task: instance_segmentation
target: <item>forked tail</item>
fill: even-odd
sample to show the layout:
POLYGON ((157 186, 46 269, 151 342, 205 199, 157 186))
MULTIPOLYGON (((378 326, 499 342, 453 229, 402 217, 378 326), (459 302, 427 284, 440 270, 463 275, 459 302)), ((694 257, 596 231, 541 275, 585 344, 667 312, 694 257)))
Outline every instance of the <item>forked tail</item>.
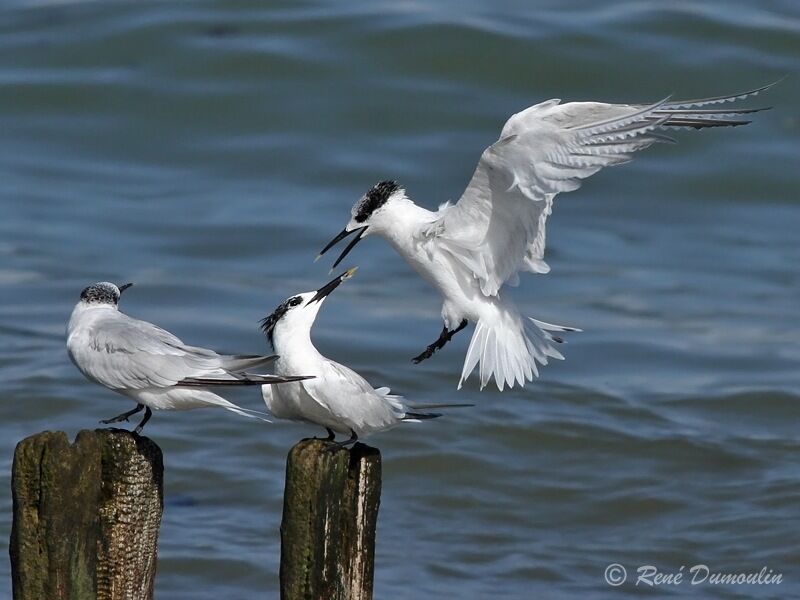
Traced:
POLYGON ((469 403, 438 403, 434 404, 407 404, 405 415, 402 421, 411 422, 418 422, 422 420, 437 418, 443 415, 443 413, 435 412, 420 412, 432 409, 444 409, 468 407, 473 407, 476 405, 469 403))
POLYGON ((419 422, 440 417, 443 413, 435 412, 427 412, 432 409, 443 409, 469 407, 473 407, 475 404, 467 403, 436 403, 420 404, 416 403, 412 404, 405 402, 402 396, 391 394, 389 387, 382 387, 374 390, 380 395, 386 399, 398 412, 402 411, 401 421, 406 422, 419 422))
POLYGON ((245 417, 252 418, 269 423, 273 422, 268 417, 269 415, 260 411, 243 408, 230 402, 230 405, 220 405, 224 408, 232 412, 245 417))
POLYGON ((538 364, 547 365, 550 358, 561 360, 565 359, 556 346, 564 341, 559 333, 581 331, 575 328, 551 324, 522 316, 516 310, 499 311, 491 318, 481 318, 477 324, 468 349, 458 386, 459 390, 466 379, 478 364, 482 390, 493 377, 498 388, 501 392, 506 385, 511 388, 517 383, 521 386, 538 375, 538 364))
POLYGON ((257 419, 268 423, 272 422, 269 417, 270 415, 260 411, 244 408, 227 400, 216 394, 207 391, 203 397, 208 405, 217 406, 225 409, 234 413, 245 417, 257 419))

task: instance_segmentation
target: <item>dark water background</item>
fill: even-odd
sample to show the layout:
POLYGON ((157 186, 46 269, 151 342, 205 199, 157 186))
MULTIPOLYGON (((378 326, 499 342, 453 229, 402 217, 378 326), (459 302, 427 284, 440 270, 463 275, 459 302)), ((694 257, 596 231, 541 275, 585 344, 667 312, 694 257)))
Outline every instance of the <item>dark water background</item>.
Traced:
MULTIPOLYGON (((559 197, 548 229, 550 276, 526 277, 515 295, 529 315, 586 329, 569 341, 566 362, 551 366, 526 390, 454 390, 469 337, 463 334, 433 360, 416 367, 409 362, 440 330, 438 298, 379 239, 366 240, 351 257, 362 270, 326 304, 314 332, 321 351, 417 402, 473 401, 479 406, 424 425, 403 427, 373 439, 386 460, 376 570, 376 598, 620 598, 628 595, 713 598, 800 597, 800 404, 800 205, 796 176, 800 161, 800 9, 794 0, 762 2, 317 2, 11 2, 0 7, 0 464, 0 539, 10 534, 9 471, 15 442, 42 429, 62 429, 73 434, 129 407, 124 399, 85 381, 66 357, 62 331, 82 287, 101 279, 138 284, 123 299, 126 312, 164 325, 191 343, 246 353, 266 350, 256 322, 289 294, 316 288, 327 279, 327 263, 311 264, 316 251, 344 225, 351 204, 377 179, 397 178, 427 207, 460 195, 482 150, 512 112, 548 98, 649 102, 673 92, 682 98, 733 92, 790 76, 756 104, 776 107, 745 129, 679 133, 680 145, 652 148, 631 165, 605 170, 577 192, 559 197), (699 563, 724 572, 757 571, 764 566, 784 574, 780 587, 610 588, 602 577, 611 562, 673 571, 699 563)), ((157 589, 160 599, 250 599, 277 596, 278 534, 285 453, 296 440, 317 430, 295 425, 268 426, 211 410, 156 414, 148 433, 166 452, 166 498, 157 589)), ((10 596, 9 565, 0 560, 0 597, 10 596)), ((257 392, 233 397, 251 409, 261 406, 257 392)))

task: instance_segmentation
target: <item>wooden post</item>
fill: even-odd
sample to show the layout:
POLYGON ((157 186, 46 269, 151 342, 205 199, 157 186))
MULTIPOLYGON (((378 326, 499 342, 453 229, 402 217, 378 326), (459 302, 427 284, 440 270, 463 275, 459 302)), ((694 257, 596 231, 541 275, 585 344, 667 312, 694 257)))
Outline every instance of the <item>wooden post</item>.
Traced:
POLYGON ((348 450, 323 440, 306 439, 294 446, 288 454, 281 535, 280 583, 282 600, 371 600, 373 585, 375 535, 381 485, 381 456, 377 449, 358 443, 348 450))
POLYGON ((17 445, 12 471, 13 519, 10 549, 14 600, 147 600, 152 598, 156 559, 156 544, 163 506, 163 463, 160 448, 147 438, 120 429, 100 429, 81 431, 71 446, 64 432, 43 432, 25 439, 17 445))

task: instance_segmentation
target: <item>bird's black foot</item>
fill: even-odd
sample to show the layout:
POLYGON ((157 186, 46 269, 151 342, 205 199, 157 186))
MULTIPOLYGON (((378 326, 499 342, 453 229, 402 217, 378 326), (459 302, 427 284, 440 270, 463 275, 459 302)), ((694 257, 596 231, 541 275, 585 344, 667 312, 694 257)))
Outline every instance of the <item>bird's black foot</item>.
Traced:
POLYGON ((102 424, 111 424, 126 421, 124 422, 128 422, 130 416, 139 412, 145 408, 143 404, 138 404, 135 408, 131 410, 121 414, 113 418, 99 421, 102 424))
POLYGON ((432 357, 438 346, 431 344, 420 354, 412 359, 413 364, 419 364, 419 363, 432 357))
POLYGON ((353 444, 358 441, 358 436, 351 428, 350 433, 351 434, 348 439, 341 442, 334 442, 344 448, 345 447, 353 444))
POLYGON ((325 441, 334 441, 335 439, 336 433, 331 429, 327 427, 325 427, 326 430, 328 435, 324 438, 320 438, 315 436, 313 439, 317 439, 325 441))
POLYGON ((336 452, 358 441, 358 435, 351 429, 350 431, 351 435, 348 439, 343 441, 337 442, 332 442, 326 449, 327 451, 332 452, 336 452))
POLYGON ((134 434, 140 435, 146 423, 148 422, 152 415, 152 410, 147 406, 145 410, 145 415, 139 424, 134 430, 134 434))
POLYGON ((445 325, 438 339, 427 347, 425 351, 412 359, 413 364, 418 364, 424 360, 431 358, 436 351, 441 349, 451 340, 454 335, 466 327, 468 323, 467 319, 463 319, 457 328, 449 331, 445 325))

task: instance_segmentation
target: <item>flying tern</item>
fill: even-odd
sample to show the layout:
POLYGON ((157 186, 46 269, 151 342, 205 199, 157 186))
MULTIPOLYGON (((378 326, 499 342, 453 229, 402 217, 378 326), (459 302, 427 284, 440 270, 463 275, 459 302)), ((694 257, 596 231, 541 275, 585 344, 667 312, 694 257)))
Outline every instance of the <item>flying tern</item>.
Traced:
POLYGON ((355 442, 358 438, 391 428, 403 422, 414 422, 441 416, 437 413, 423 412, 419 409, 468 406, 444 404, 413 407, 406 404, 401 396, 391 395, 388 387, 374 388, 356 372, 320 354, 311 341, 310 332, 317 315, 326 297, 355 272, 352 268, 317 290, 297 294, 285 300, 267 317, 262 320, 262 328, 273 348, 279 356, 275 363, 275 373, 280 374, 294 372, 297 368, 315 378, 283 385, 262 387, 263 398, 270 413, 277 418, 310 423, 326 428, 329 440, 334 441, 336 433, 349 434, 350 438, 338 444, 343 445, 355 442))
POLYGON ((260 413, 239 407, 216 394, 210 388, 229 386, 274 384, 298 381, 305 377, 253 374, 249 370, 262 368, 275 360, 276 356, 236 355, 221 355, 209 349, 186 345, 174 335, 148 322, 131 318, 118 310, 120 294, 130 287, 130 283, 118 287, 110 282, 99 282, 84 288, 73 311, 67 327, 67 347, 69 356, 78 369, 89 379, 134 400, 136 407, 113 418, 101 421, 105 424, 127 421, 130 416, 144 409, 145 415, 135 430, 139 434, 152 415, 152 409, 180 410, 214 406, 223 408, 244 416, 260 418, 260 413))
POLYGON ((481 390, 493 377, 499 389, 525 383, 539 374, 537 364, 546 365, 549 359, 564 359, 558 348, 565 333, 579 330, 524 317, 504 290, 504 285, 517 285, 519 272, 546 273, 551 269, 544 260, 546 223, 557 193, 577 190, 584 179, 606 167, 631 161, 634 153, 660 141, 674 141, 658 131, 667 129, 736 126, 748 123, 744 116, 764 108, 736 109, 715 106, 756 95, 773 84, 746 93, 687 101, 673 101, 668 98, 649 105, 590 102, 561 103, 558 99, 548 100, 517 113, 506 122, 497 141, 485 150, 466 189, 456 204, 445 203, 433 212, 415 204, 395 181, 382 181, 371 188, 353 206, 349 223, 322 251, 317 258, 348 236, 355 235, 332 266, 336 267, 361 239, 374 233, 386 239, 419 275, 437 289, 443 298, 442 317, 444 324, 440 336, 413 360, 417 363, 432 356, 471 321, 475 326, 458 384, 459 388, 479 363, 481 390))

